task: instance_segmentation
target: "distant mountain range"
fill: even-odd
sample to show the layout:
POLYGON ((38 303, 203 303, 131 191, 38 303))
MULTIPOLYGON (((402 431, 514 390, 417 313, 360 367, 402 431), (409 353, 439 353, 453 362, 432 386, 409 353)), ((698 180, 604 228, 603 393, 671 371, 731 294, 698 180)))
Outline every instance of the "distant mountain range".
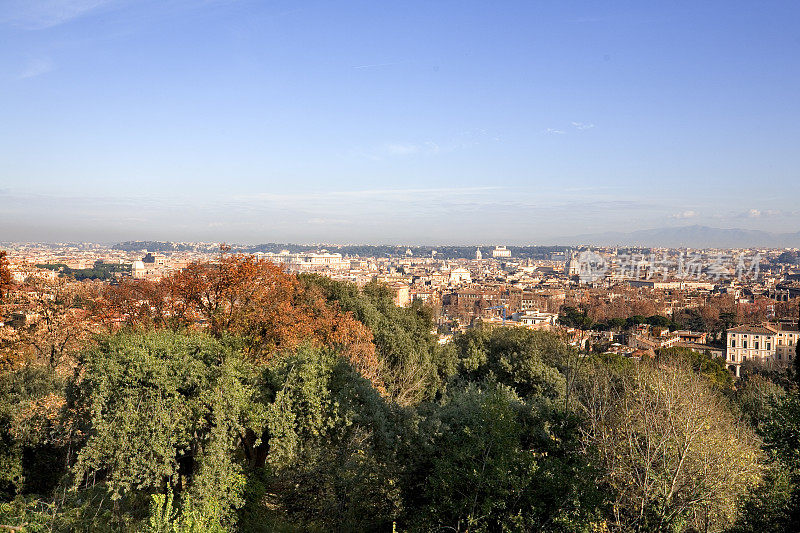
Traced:
POLYGON ((714 228, 700 225, 658 228, 631 232, 609 232, 579 235, 558 239, 559 244, 616 245, 706 248, 743 248, 766 247, 774 248, 793 247, 800 247, 800 232, 790 233, 774 233, 756 230, 714 228))
MULTIPOLYGON (((698 225, 668 227, 626 232, 609 232, 585 234, 549 239, 550 245, 507 246, 515 258, 549 258, 551 254, 565 251, 568 247, 576 245, 619 246, 713 248, 800 248, 800 231, 793 233, 775 233, 756 230, 716 228, 698 225)), ((237 253, 276 252, 287 250, 292 253, 314 251, 325 248, 331 251, 353 256, 405 256, 410 252, 415 257, 430 257, 434 249, 439 259, 471 258, 475 256, 476 245, 463 246, 445 245, 436 246, 394 245, 361 245, 266 243, 255 245, 234 245, 231 251, 237 253)), ((218 243, 180 243, 161 241, 128 241, 116 244, 112 247, 119 250, 160 252, 169 251, 194 251, 212 253, 218 252, 218 243)), ((491 255, 492 245, 480 245, 484 254, 491 255)))

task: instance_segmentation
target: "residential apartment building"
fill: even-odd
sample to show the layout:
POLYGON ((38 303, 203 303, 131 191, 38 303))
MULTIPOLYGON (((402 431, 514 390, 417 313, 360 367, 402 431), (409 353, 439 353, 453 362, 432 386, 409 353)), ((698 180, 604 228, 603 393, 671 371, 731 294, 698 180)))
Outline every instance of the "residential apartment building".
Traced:
POLYGON ((800 332, 782 325, 768 324, 760 325, 745 325, 732 328, 727 331, 726 348, 726 362, 729 368, 739 376, 741 364, 748 361, 767 362, 775 362, 779 364, 787 364, 793 360, 800 332))
POLYGON ((782 325, 774 325, 773 327, 778 331, 776 340, 777 356, 779 361, 785 361, 787 362, 793 360, 796 353, 796 347, 800 339, 800 331, 798 331, 793 328, 782 325))
POLYGON ((670 348, 677 345, 680 341, 680 337, 676 334, 672 333, 667 330, 661 331, 654 331, 649 334, 646 332, 634 333, 629 336, 629 346, 637 349, 654 351, 663 348, 670 348))
POLYGON ((513 313, 511 319, 527 326, 531 326, 548 325, 552 326, 556 325, 558 317, 558 313, 548 313, 537 310, 528 310, 521 312, 513 313))

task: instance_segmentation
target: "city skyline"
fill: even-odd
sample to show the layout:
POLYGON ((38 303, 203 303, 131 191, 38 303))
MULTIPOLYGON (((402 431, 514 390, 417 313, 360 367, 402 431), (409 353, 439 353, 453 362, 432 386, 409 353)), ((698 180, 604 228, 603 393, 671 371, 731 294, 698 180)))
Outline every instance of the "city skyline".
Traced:
POLYGON ((3 240, 36 241, 213 240, 238 242, 461 243, 555 244, 569 236, 695 225, 793 234, 800 229, 800 210, 792 196, 798 192, 798 56, 800 36, 793 24, 800 9, 792 2, 769 2, 754 10, 746 3, 716 2, 643 6, 632 2, 612 6, 514 3, 501 11, 477 2, 393 6, 362 3, 210 1, 133 2, 124 0, 55 0, 42 3, 11 1, 0 7, 0 34, 7 50, 0 60, 0 121, 0 224, 3 240))

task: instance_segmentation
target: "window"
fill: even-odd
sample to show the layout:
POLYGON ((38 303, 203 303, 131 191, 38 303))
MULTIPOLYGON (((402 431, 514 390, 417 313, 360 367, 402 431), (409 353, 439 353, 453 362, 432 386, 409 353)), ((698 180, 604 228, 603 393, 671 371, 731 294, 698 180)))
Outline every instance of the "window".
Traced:
POLYGON ((735 347, 736 346, 736 342, 735 339, 732 339, 731 342, 731 347, 735 347))
POLYGON ((759 348, 759 341, 755 341, 754 344, 754 349, 758 350, 759 348))
POLYGON ((744 340, 743 343, 743 348, 747 348, 748 347, 747 344, 747 340, 744 340))
POLYGON ((768 342, 766 344, 766 350, 771 350, 771 344, 772 343, 768 342))

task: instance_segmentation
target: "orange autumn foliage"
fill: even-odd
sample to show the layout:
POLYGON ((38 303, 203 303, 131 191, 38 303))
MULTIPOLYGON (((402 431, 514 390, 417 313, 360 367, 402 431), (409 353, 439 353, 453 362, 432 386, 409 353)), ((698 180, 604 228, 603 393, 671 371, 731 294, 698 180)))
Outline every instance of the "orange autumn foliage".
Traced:
POLYGON ((0 302, 7 295, 13 283, 13 278, 9 268, 9 262, 6 250, 0 250, 0 302))
POLYGON ((11 430, 16 438, 24 442, 41 442, 63 446, 67 445, 75 423, 72 413, 64 408, 67 400, 61 394, 51 393, 22 404, 12 419, 11 430))
POLYGON ((0 308, 0 321, 4 316, 6 323, 0 329, 0 368, 11 369, 30 363, 40 364, 56 369, 65 365, 69 368, 74 362, 72 356, 83 343, 89 341, 94 333, 91 318, 85 306, 91 302, 95 294, 90 285, 59 277, 52 279, 41 276, 29 276, 22 282, 14 285, 0 308))
POLYGON ((276 355, 308 342, 316 346, 337 346, 359 372, 380 388, 380 362, 375 352, 371 331, 349 313, 328 302, 318 289, 304 287, 297 278, 271 262, 261 261, 252 256, 224 256, 214 263, 192 263, 182 270, 158 281, 128 280, 116 285, 107 287, 95 311, 97 318, 110 327, 122 325, 133 326, 206 329, 213 335, 233 334, 245 339, 247 352, 257 361, 266 362, 276 355))

